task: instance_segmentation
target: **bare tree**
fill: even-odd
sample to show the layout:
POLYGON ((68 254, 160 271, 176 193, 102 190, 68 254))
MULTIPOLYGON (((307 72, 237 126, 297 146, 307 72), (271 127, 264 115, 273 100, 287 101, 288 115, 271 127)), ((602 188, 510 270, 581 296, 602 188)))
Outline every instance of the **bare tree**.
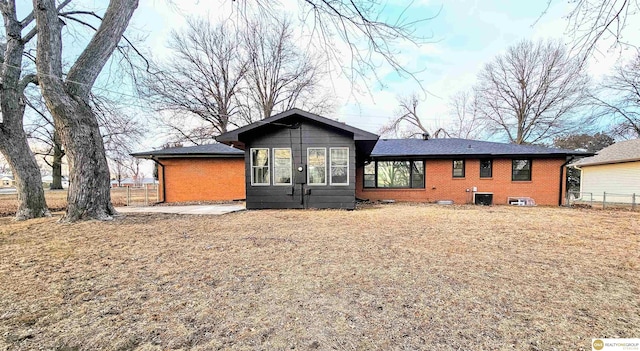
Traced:
POLYGON ((102 138, 97 117, 91 107, 90 98, 91 89, 100 72, 118 44, 138 4, 137 0, 111 0, 100 25, 88 44, 71 67, 67 75, 63 78, 62 61, 62 45, 61 32, 63 23, 59 19, 54 0, 33 0, 33 9, 38 36, 37 45, 37 75, 43 97, 52 116, 68 157, 70 168, 70 182, 67 211, 62 220, 73 221, 84 219, 109 219, 116 213, 110 198, 110 177, 102 138))
POLYGON ((452 119, 451 127, 449 129, 449 133, 451 137, 466 139, 471 139, 478 138, 482 132, 484 127, 484 123, 480 115, 476 98, 474 91, 470 92, 466 91, 460 91, 452 96, 450 104, 452 119))
MULTIPOLYGON (((637 47, 638 43, 627 42, 622 33, 635 15, 640 11, 640 2, 632 0, 598 0, 592 1, 580 0, 571 2, 573 7, 566 17, 568 22, 567 30, 572 37, 574 48, 578 53, 582 54, 583 60, 590 54, 597 50, 597 43, 604 41, 611 40, 611 47, 637 47)), ((549 7, 553 0, 548 0, 549 7)))
MULTIPOLYGON (((299 0, 301 9, 300 18, 306 28, 311 31, 311 36, 317 38, 317 42, 310 41, 309 46, 314 46, 332 62, 341 62, 342 73, 353 83, 360 81, 366 83, 368 77, 372 75, 381 80, 378 74, 381 62, 385 62, 399 74, 410 77, 417 81, 413 73, 404 66, 399 58, 396 44, 409 42, 418 45, 427 43, 430 38, 419 35, 417 28, 438 15, 416 18, 410 8, 413 3, 409 2, 405 9, 398 11, 397 17, 388 14, 388 3, 384 1, 358 0, 345 1, 341 0, 330 1, 326 0, 299 0), (346 52, 339 49, 338 42, 346 44, 346 52)), ((254 2, 259 8, 260 13, 267 14, 281 13, 283 4, 275 1, 259 0, 254 2)))
POLYGON ((260 119, 269 117, 275 112, 280 112, 295 107, 305 108, 318 113, 322 113, 329 108, 326 103, 330 101, 327 97, 322 95, 319 86, 325 74, 322 70, 323 63, 312 50, 303 50, 294 44, 298 40, 294 37, 291 22, 284 18, 275 22, 255 21, 249 24, 243 35, 243 42, 248 55, 247 90, 248 97, 260 114, 260 119))
POLYGON ((169 63, 157 65, 159 73, 150 74, 143 88, 144 94, 152 98, 152 104, 160 113, 161 125, 174 139, 199 144, 210 142, 213 136, 226 132, 229 128, 236 127, 267 117, 274 113, 297 107, 320 113, 326 112, 330 108, 332 100, 319 86, 324 75, 321 69, 322 63, 312 52, 307 52, 296 46, 290 22, 286 21, 269 23, 264 18, 243 28, 229 21, 213 27, 207 20, 188 19, 188 28, 183 32, 173 32, 169 43, 173 53, 169 63))
POLYGON ((15 0, 5 0, 0 2, 0 12, 2 12, 6 42, 2 43, 2 51, 0 59, 2 65, 0 99, 0 109, 2 116, 0 123, 0 151, 8 162, 15 178, 18 192, 19 206, 15 218, 19 220, 47 216, 49 215, 41 182, 41 174, 35 158, 29 147, 26 135, 23 128, 23 119, 26 106, 24 91, 28 84, 36 82, 36 77, 32 74, 23 74, 23 57, 25 46, 35 35, 35 30, 26 30, 33 20, 32 14, 22 20, 18 20, 15 0))
POLYGON ((418 135, 422 135, 428 138, 433 137, 435 138, 448 137, 449 133, 443 128, 438 128, 431 134, 422 122, 420 117, 417 111, 420 100, 417 94, 415 93, 411 95, 403 97, 398 97, 399 106, 396 112, 396 117, 392 118, 389 123, 383 126, 378 132, 382 135, 392 135, 405 138, 409 138, 418 135))
POLYGON ((588 79, 579 60, 571 58, 562 44, 552 41, 522 41, 508 49, 506 53, 498 56, 479 73, 476 90, 478 111, 487 126, 488 130, 505 135, 510 142, 518 144, 536 143, 576 129, 583 121, 572 114, 580 107, 584 105, 587 94, 588 79))
POLYGON ((198 144, 202 142, 201 138, 211 140, 212 136, 227 132, 230 127, 240 125, 235 97, 239 93, 247 68, 246 56, 240 44, 240 35, 232 23, 224 22, 214 26, 206 20, 190 18, 187 22, 187 28, 182 32, 172 32, 169 41, 169 47, 173 53, 168 62, 159 65, 158 72, 148 76, 143 87, 145 95, 151 98, 155 108, 166 114, 165 123, 167 127, 192 142, 198 144), (192 123, 184 123, 184 115, 195 115, 202 124, 196 129, 192 123), (200 131, 194 134, 194 130, 200 131))
POLYGON ((615 68, 613 75, 604 78, 597 93, 591 94, 591 99, 599 114, 609 120, 613 117, 614 124, 612 127, 612 133, 625 138, 636 138, 640 137, 640 54, 631 61, 623 65, 620 65, 615 68))

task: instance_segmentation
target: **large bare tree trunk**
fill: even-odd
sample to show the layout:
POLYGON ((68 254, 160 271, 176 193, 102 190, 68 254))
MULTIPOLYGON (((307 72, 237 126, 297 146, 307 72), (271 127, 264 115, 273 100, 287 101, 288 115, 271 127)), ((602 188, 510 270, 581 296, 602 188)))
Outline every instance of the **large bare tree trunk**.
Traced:
MULTIPOLYGON (((15 219, 20 220, 42 217, 50 215, 46 204, 40 171, 34 156, 29 147, 26 136, 21 128, 17 128, 17 130, 10 130, 4 123, 0 138, 0 150, 9 164, 15 178, 18 195, 19 205, 15 219)), ((3 105, 3 116, 6 120, 5 110, 3 105)))
POLYGON ((75 221, 83 219, 95 219, 104 220, 111 219, 116 212, 111 203, 109 170, 106 158, 104 146, 97 118, 90 106, 90 91, 98 75, 115 49, 127 26, 138 4, 138 0, 111 0, 101 24, 96 33, 69 71, 64 82, 62 76, 62 55, 61 26, 55 4, 55 0, 33 0, 36 23, 38 31, 37 60, 38 77, 43 97, 54 119, 54 123, 63 145, 69 162, 70 172, 70 181, 67 211, 62 221, 75 221))
POLYGON ((10 1, 1 6, 7 42, 3 55, 0 97, 0 106, 2 114, 2 120, 0 124, 0 150, 9 164, 16 179, 19 203, 16 219, 21 220, 46 216, 50 215, 45 200, 40 171, 34 156, 29 147, 23 127, 23 119, 25 108, 24 88, 34 77, 28 76, 21 78, 22 57, 26 40, 21 36, 22 26, 16 16, 15 1, 10 1))

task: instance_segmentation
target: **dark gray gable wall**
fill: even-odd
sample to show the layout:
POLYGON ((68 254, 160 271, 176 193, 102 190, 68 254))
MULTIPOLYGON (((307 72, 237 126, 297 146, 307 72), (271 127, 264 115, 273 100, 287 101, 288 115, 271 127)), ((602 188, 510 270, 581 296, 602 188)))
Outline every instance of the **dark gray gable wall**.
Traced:
POLYGON ((300 119, 295 123, 289 122, 292 127, 288 127, 283 123, 262 128, 243 139, 247 140, 245 147, 246 206, 249 209, 302 208, 334 208, 355 209, 356 149, 352 134, 304 119, 300 119), (327 185, 307 185, 307 149, 311 147, 317 147, 326 148, 327 185), (251 185, 251 148, 269 148, 270 154, 270 186, 251 185), (330 147, 349 147, 349 158, 348 185, 330 185, 330 147), (293 185, 273 185, 273 148, 292 148, 292 178, 293 185), (296 170, 300 165, 305 169, 301 173, 296 170))

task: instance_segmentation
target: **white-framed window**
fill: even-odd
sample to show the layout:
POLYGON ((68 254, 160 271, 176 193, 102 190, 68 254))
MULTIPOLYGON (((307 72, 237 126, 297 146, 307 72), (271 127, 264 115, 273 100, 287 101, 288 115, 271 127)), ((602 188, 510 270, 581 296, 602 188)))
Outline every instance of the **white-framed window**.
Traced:
POLYGON ((273 148, 273 185, 292 185, 292 156, 290 148, 273 148))
POLYGON ((308 176, 307 183, 310 185, 326 185, 326 178, 327 174, 326 163, 326 148, 307 148, 307 161, 308 167, 307 178, 308 176))
POLYGON ((330 185, 349 185, 349 147, 336 147, 334 148, 330 148, 330 185))
POLYGON ((269 153, 269 148, 251 148, 250 151, 251 175, 251 185, 270 185, 270 175, 269 170, 270 166, 269 153))

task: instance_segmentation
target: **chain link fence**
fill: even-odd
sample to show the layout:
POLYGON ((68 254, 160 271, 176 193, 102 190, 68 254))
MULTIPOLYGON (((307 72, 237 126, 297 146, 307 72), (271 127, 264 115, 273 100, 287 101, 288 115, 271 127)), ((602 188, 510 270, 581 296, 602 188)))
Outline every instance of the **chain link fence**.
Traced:
POLYGON ((634 211, 638 209, 638 202, 640 199, 640 194, 626 194, 602 192, 603 193, 583 192, 567 192, 567 205, 574 207, 581 207, 600 208, 604 209, 609 208, 624 208, 634 210, 634 211))

